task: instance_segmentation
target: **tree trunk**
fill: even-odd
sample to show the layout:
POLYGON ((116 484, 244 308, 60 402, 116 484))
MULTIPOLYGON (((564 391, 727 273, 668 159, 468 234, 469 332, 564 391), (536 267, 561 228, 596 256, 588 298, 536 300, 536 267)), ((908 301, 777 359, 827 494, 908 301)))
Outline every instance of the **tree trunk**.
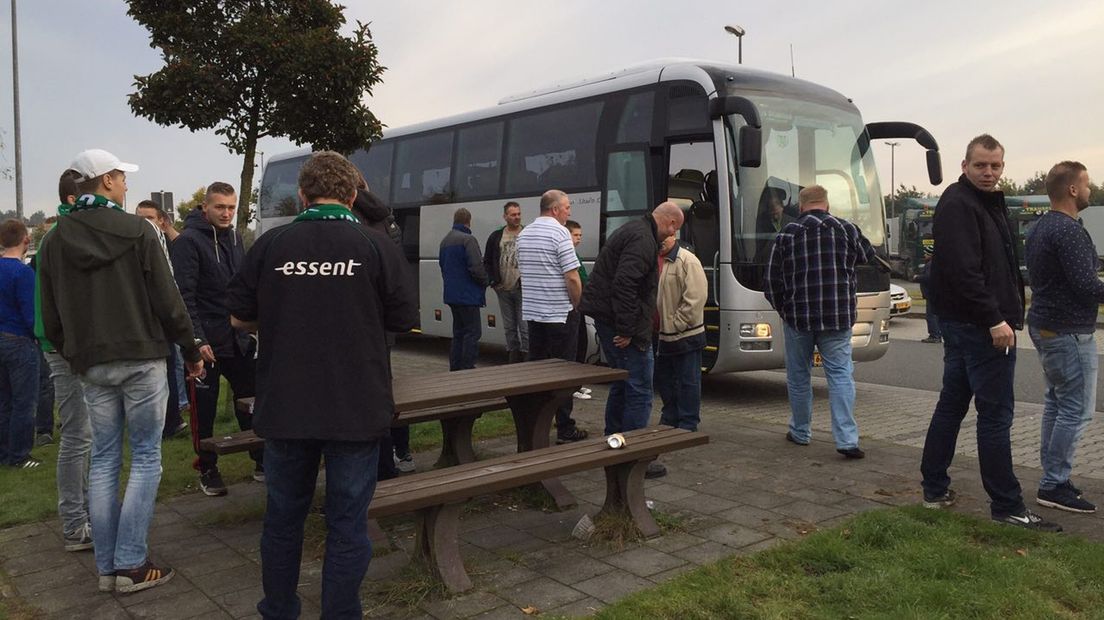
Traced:
POLYGON ((240 180, 238 213, 237 218, 237 227, 239 231, 244 231, 253 218, 252 201, 252 196, 256 148, 258 137, 258 113, 256 107, 254 111, 250 116, 249 126, 246 136, 243 167, 240 180))

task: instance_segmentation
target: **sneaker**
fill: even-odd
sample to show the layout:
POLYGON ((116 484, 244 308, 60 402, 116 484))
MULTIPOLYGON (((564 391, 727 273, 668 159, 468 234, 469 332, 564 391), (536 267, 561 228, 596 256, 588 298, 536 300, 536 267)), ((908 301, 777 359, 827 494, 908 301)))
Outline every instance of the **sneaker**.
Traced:
POLYGON ((584 394, 589 395, 593 392, 592 391, 591 389, 587 387, 581 387, 578 391, 584 394))
POLYGON ((790 442, 799 446, 803 446, 804 447, 809 445, 808 442, 801 442, 796 439, 789 430, 786 434, 786 440, 790 442))
POLYGON ((396 468, 403 473, 412 473, 416 471, 416 464, 411 454, 406 454, 405 456, 401 457, 396 456, 396 468))
POLYGON ((1071 480, 1066 479, 1068 480, 1057 486, 1068 488, 1076 497, 1080 498, 1083 494, 1081 490, 1073 485, 1071 480))
POLYGON ((857 447, 852 448, 842 449, 837 449, 837 452, 844 456, 845 458, 850 459, 863 459, 865 456, 865 452, 857 447))
POLYGON ((953 489, 949 489, 938 497, 929 497, 925 492, 923 502, 923 507, 931 509, 939 509, 949 507, 953 505, 957 499, 957 494, 953 489))
POLYGON ((1092 513, 1096 512, 1096 506, 1090 502, 1080 497, 1070 488, 1066 486, 1058 486, 1050 490, 1038 489, 1036 499, 1036 503, 1042 506, 1077 513, 1092 513))
POLYGON ((216 468, 200 474, 200 489, 208 496, 222 496, 227 495, 228 491, 223 481, 219 470, 216 468))
POLYGON ((585 393, 580 390, 573 393, 573 396, 575 399, 586 400, 592 399, 592 397, 589 393, 585 393))
POLYGON ((148 589, 166 583, 171 580, 175 573, 174 569, 161 569, 148 560, 143 565, 133 569, 121 570, 116 571, 115 582, 115 589, 122 593, 132 593, 148 589))
POLYGON ((992 520, 996 522, 1028 529, 1046 532, 1062 532, 1063 528, 1056 523, 1045 520, 1038 515, 1025 508, 1020 514, 998 515, 993 515, 992 520))
POLYGON ((919 342, 926 343, 941 343, 942 341, 941 337, 937 336, 928 336, 919 342))
POLYGON ((41 465, 41 461, 30 457, 12 466, 18 469, 25 469, 23 470, 35 469, 41 465))
POLYGON ((648 464, 644 477, 647 479, 661 478, 667 475, 667 468, 662 464, 657 461, 653 461, 648 464))
POLYGON ((91 533, 92 532, 90 523, 86 523, 72 533, 64 537, 64 550, 70 552, 74 552, 88 550, 93 548, 93 543, 91 533))
POLYGON ((176 436, 181 434, 185 431, 189 429, 189 423, 186 421, 182 421, 171 431, 171 435, 176 436))
POLYGON ((266 481, 264 466, 260 464, 257 464, 252 474, 252 479, 257 482, 262 483, 266 481))
POLYGON ((99 575, 98 580, 98 591, 107 593, 115 591, 116 581, 116 577, 113 573, 109 575, 99 575))
POLYGON ((34 443, 36 447, 42 447, 53 443, 54 441, 52 435, 47 433, 43 433, 37 435, 34 443))
POLYGON ((556 442, 559 445, 582 440, 588 438, 588 431, 580 429, 578 427, 571 429, 570 433, 562 435, 558 435, 556 442))

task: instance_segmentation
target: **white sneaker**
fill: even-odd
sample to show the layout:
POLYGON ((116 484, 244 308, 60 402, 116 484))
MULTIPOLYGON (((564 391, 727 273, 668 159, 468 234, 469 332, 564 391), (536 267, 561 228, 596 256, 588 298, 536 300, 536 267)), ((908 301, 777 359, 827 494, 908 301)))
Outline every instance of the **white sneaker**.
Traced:
POLYGON ((115 590, 116 582, 116 577, 113 573, 112 575, 100 575, 98 578, 98 592, 112 592, 115 590))
POLYGON ((592 393, 592 389, 585 387, 581 387, 578 391, 584 394, 588 395, 592 393))
POLYGON ((409 454, 403 458, 396 458, 396 466, 399 471, 403 473, 411 473, 416 471, 416 465, 412 456, 409 454))
POLYGON ((573 397, 577 399, 584 400, 588 400, 593 398, 589 393, 585 393, 581 390, 573 393, 573 397))

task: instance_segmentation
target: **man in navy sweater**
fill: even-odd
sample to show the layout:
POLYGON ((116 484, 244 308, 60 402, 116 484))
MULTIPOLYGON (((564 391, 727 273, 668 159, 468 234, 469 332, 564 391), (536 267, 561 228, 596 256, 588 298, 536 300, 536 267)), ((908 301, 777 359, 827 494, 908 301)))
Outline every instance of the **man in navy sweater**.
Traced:
POLYGON ((439 263, 442 274, 444 302, 450 307, 453 321, 453 336, 450 354, 450 371, 474 368, 478 353, 478 345, 481 335, 480 310, 485 304, 485 291, 488 281, 478 243, 471 232, 471 214, 466 208, 460 208, 455 211, 453 227, 441 242, 439 252, 439 263))
POLYGON ((1090 236, 1080 222, 1079 213, 1089 205, 1090 183, 1086 167, 1079 162, 1064 161, 1053 166, 1046 178, 1046 188, 1052 208, 1038 220, 1026 242, 1026 255, 1033 296, 1027 319, 1029 334, 1038 352, 1047 385, 1042 423, 1040 456, 1043 473, 1035 499, 1039 505, 1077 513, 1094 513, 1096 507, 1084 498, 1070 480, 1076 446, 1095 409, 1098 360, 1094 335, 1099 304, 1104 303, 1104 283, 1097 276, 1097 252, 1090 236))

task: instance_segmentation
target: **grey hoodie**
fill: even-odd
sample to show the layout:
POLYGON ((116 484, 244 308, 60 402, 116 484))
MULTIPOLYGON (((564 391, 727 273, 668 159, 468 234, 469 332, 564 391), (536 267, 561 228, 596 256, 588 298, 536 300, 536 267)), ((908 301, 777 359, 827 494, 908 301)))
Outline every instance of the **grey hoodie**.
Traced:
POLYGON ((197 362, 199 358, 191 323, 154 230, 142 219, 115 209, 103 207, 76 211, 58 221, 39 253, 43 329, 47 337, 79 375, 95 365, 115 361, 160 359, 166 357, 170 340, 182 347, 186 361, 197 362))

